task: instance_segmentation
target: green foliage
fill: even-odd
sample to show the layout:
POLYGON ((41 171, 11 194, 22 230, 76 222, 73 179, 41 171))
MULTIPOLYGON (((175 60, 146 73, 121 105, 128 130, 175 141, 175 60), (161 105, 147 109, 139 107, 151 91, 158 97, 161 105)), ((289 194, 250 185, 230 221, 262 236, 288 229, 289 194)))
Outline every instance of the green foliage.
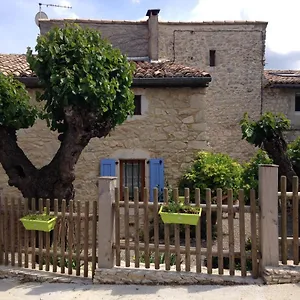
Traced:
POLYGON ((27 215, 23 217, 23 219, 28 220, 35 220, 44 221, 48 221, 56 217, 48 215, 42 214, 29 214, 31 215, 27 215))
POLYGON ((256 152, 256 153, 251 159, 250 161, 243 164, 242 181, 242 188, 244 189, 245 193, 245 201, 248 205, 249 199, 250 189, 255 189, 257 192, 258 188, 258 175, 259 165, 262 164, 271 164, 273 163, 272 159, 269 158, 268 154, 264 151, 260 149, 256 152))
POLYGON ((30 98, 25 88, 25 86, 11 76, 6 76, 0 72, 0 126, 5 126, 17 130, 23 128, 27 128, 31 127, 34 123, 37 117, 37 109, 29 103, 30 98))
POLYGON ((257 121, 251 121, 249 118, 247 113, 245 113, 243 118, 240 123, 242 132, 242 138, 249 142, 249 143, 259 147, 261 147, 264 140, 270 140, 276 136, 282 136, 282 132, 290 128, 290 121, 282 114, 275 114, 268 112, 261 116, 261 118, 257 121))
POLYGON ((300 169, 300 137, 298 137, 298 138, 289 144, 288 143, 288 147, 287 154, 296 170, 297 171, 299 171, 300 169))
POLYGON ((167 205, 163 205, 163 209, 162 210, 163 212, 174 213, 180 213, 195 214, 199 214, 200 208, 190 206, 186 205, 185 204, 180 202, 176 203, 172 201, 167 205))
POLYGON ((213 198, 216 194, 217 188, 222 188, 224 194, 227 193, 227 189, 233 189, 234 193, 237 193, 242 181, 242 168, 240 164, 226 154, 218 153, 214 153, 201 151, 196 156, 192 165, 183 176, 179 184, 181 191, 186 187, 190 188, 191 198, 193 198, 195 188, 200 188, 201 197, 205 199, 205 193, 207 188, 211 189, 213 198))
MULTIPOLYGON (((176 264, 176 255, 173 253, 171 253, 170 256, 170 266, 172 266, 176 264)), ((159 264, 164 264, 165 262, 165 253, 160 253, 159 256, 159 264)), ((149 262, 151 263, 155 263, 155 254, 152 252, 150 252, 149 258, 149 262)), ((145 263, 145 252, 141 252, 140 255, 140 259, 138 260, 142 263, 145 263)), ((182 264, 182 261, 181 262, 182 264)))
POLYGON ((54 28, 37 38, 36 55, 28 47, 27 58, 31 68, 35 73, 44 87, 44 91, 37 100, 45 102, 45 113, 44 117, 48 122, 49 129, 63 133, 67 128, 65 121, 65 114, 66 108, 71 107, 73 111, 81 112, 96 120, 96 125, 100 127, 109 120, 109 126, 113 128, 125 121, 128 115, 132 115, 134 108, 134 96, 130 88, 133 77, 133 66, 118 49, 113 48, 111 44, 102 38, 99 31, 87 28, 82 28, 75 24, 67 24, 62 28, 54 28))

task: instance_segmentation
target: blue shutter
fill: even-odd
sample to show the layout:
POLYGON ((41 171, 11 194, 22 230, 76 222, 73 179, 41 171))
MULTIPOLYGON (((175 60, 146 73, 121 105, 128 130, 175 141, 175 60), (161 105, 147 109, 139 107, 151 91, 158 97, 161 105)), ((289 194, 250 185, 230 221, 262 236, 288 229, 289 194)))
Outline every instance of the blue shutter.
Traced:
POLYGON ((100 162, 100 176, 116 176, 116 160, 114 159, 102 159, 100 162))
POLYGON ((153 190, 156 186, 158 189, 159 195, 162 195, 164 187, 164 163, 163 159, 150 159, 149 162, 149 177, 150 181, 149 185, 150 193, 150 200, 152 203, 153 199, 153 190))

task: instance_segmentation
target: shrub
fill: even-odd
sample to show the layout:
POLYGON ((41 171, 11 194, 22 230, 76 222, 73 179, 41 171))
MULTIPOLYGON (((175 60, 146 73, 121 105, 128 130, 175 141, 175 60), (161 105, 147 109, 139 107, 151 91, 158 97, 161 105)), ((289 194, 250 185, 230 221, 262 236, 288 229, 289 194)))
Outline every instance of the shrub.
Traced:
POLYGON ((287 152, 288 156, 292 162, 294 169, 298 176, 299 176, 300 172, 300 137, 298 137, 298 138, 289 144, 288 143, 288 148, 287 152))
POLYGON ((258 175, 259 165, 262 164, 271 164, 273 163, 272 159, 269 158, 268 154, 264 151, 260 149, 256 152, 256 153, 251 159, 250 161, 243 164, 242 181, 242 186, 245 192, 245 200, 246 204, 249 204, 250 200, 249 196, 250 194, 250 189, 255 189, 257 192, 258 188, 258 175))
POLYGON ((190 188, 191 197, 192 201, 194 198, 195 188, 200 188, 201 198, 205 199, 206 188, 210 188, 212 193, 212 197, 216 197, 217 188, 223 188, 223 194, 227 194, 227 189, 233 189, 234 196, 237 196, 238 190, 241 186, 242 180, 242 166, 228 155, 220 153, 214 153, 201 151, 196 156, 192 165, 183 176, 179 184, 180 192, 183 193, 183 189, 186 187, 190 188))

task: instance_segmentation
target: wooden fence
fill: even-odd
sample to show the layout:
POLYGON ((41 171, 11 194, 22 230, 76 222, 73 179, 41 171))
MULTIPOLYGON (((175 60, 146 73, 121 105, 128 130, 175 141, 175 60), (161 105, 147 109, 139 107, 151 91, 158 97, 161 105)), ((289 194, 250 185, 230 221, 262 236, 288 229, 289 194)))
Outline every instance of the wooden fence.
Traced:
POLYGON ((50 200, 39 199, 39 202, 34 199, 12 198, 3 198, 0 213, 0 264, 57 272, 64 274, 64 273, 87 277, 93 274, 96 267, 97 219, 98 215, 97 206, 97 201, 92 202, 92 214, 90 214, 90 203, 71 200, 67 206, 65 199, 60 202, 56 199, 53 202, 54 211, 49 214, 57 217, 57 221, 54 230, 49 233, 38 231, 28 231, 24 229, 20 219, 21 217, 30 213, 42 213, 45 206, 48 214, 50 210, 50 200))
MULTIPOLYGON (((246 276, 251 274, 254 278, 258 277, 258 270, 260 254, 259 250, 258 209, 256 205, 255 190, 250 191, 250 206, 245 205, 244 191, 240 190, 238 194, 238 205, 234 205, 233 191, 228 189, 226 206, 223 202, 222 190, 218 188, 216 197, 212 199, 212 193, 210 189, 206 190, 206 200, 200 199, 200 190, 196 188, 194 203, 190 203, 190 189, 185 189, 184 201, 186 205, 202 207, 202 217, 197 226, 169 224, 162 224, 158 212, 161 205, 159 201, 158 190, 154 188, 154 201, 149 203, 149 191, 144 189, 144 202, 139 202, 139 192, 137 188, 134 189, 134 200, 130 202, 128 188, 124 189, 124 201, 120 199, 120 191, 116 187, 114 208, 115 214, 115 241, 114 246, 117 266, 122 266, 121 261, 125 261, 124 267, 147 268, 170 270, 174 267, 176 271, 194 271, 198 273, 205 272, 209 274, 215 273, 246 276), (130 223, 134 224, 133 235, 130 234, 130 223), (224 222, 224 213, 228 215, 228 221, 224 222), (227 229, 228 237, 224 233, 224 224, 227 229), (121 235, 121 231, 124 227, 124 239, 121 235), (125 210, 123 220, 121 210, 125 210), (252 242, 247 244, 247 238, 252 242), (246 226, 246 218, 249 222, 246 226), (227 238, 227 244, 223 243, 227 238), (134 218, 130 222, 130 217, 134 218), (217 268, 216 272, 212 270, 217 268)), ((179 202, 178 189, 173 189, 172 193, 174 202, 179 202)), ((170 202, 168 189, 164 189, 164 203, 170 202)))
POLYGON ((281 234, 281 237, 279 237, 281 262, 285 265, 290 264, 299 265, 299 244, 300 240, 299 231, 299 179, 295 176, 292 183, 292 192, 287 192, 287 179, 285 176, 281 176, 280 191, 278 194, 280 207, 279 208, 280 213, 279 224, 279 230, 281 234))

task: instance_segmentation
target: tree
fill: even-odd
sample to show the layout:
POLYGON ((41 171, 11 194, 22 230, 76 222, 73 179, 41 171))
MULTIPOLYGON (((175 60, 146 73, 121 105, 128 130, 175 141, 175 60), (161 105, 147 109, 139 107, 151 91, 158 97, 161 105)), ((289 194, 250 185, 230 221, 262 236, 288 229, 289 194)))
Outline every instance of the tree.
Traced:
POLYGON ((262 115, 258 121, 251 121, 249 118, 247 113, 245 113, 243 118, 240 123, 242 131, 243 139, 247 140, 249 143, 259 147, 267 152, 268 156, 273 160, 273 163, 279 165, 279 176, 287 176, 287 185, 289 190, 292 190, 292 178, 297 175, 293 167, 293 164, 288 154, 287 149, 288 149, 287 144, 283 136, 283 131, 290 129, 290 121, 282 114, 273 114, 268 112, 262 115))
POLYGON ((59 28, 55 28, 37 38, 36 55, 29 47, 27 51, 27 60, 31 68, 35 73, 44 89, 37 99, 43 105, 40 111, 29 102, 29 97, 23 85, 10 77, 0 75, 0 161, 9 178, 9 185, 14 186, 20 190, 24 197, 70 199, 74 198, 74 191, 73 182, 75 178, 74 168, 83 150, 92 138, 102 138, 108 135, 111 130, 125 121, 128 115, 132 115, 134 110, 134 97, 130 87, 132 82, 134 67, 118 49, 114 49, 109 42, 103 39, 98 31, 91 29, 84 29, 76 25, 69 25, 59 28), (22 128, 28 128, 32 126, 37 118, 45 119, 50 130, 58 132, 60 147, 50 163, 39 169, 34 166, 18 145, 16 131, 22 128))

